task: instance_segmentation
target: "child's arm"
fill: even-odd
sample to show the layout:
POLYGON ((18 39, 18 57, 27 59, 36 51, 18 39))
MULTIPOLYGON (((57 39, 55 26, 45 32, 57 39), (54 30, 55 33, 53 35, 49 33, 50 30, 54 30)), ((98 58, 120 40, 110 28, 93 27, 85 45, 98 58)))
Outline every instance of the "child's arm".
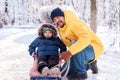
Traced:
POLYGON ((29 52, 32 57, 32 54, 36 52, 36 48, 38 47, 39 43, 39 38, 36 38, 29 46, 29 52))
POLYGON ((61 53, 67 50, 66 45, 61 41, 59 37, 58 36, 58 40, 56 41, 58 41, 58 45, 60 49, 60 53, 61 53))

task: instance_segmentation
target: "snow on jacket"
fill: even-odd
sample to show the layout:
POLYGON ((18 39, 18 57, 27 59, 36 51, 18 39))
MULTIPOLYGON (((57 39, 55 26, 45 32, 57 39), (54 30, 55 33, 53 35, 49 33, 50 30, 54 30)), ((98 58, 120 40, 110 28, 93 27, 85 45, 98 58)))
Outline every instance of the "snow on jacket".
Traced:
POLYGON ((69 47, 69 51, 73 54, 72 55, 76 54, 76 53, 81 51, 87 47, 88 45, 92 45, 92 46, 94 50, 95 56, 95 60, 99 58, 102 53, 104 48, 102 43, 100 39, 98 37, 90 28, 87 24, 78 18, 75 14, 76 13, 74 13, 70 11, 66 10, 65 12, 64 10, 65 19, 65 23, 64 27, 60 28, 59 29, 60 36, 62 40, 65 44, 65 45, 69 47))
POLYGON ((58 50, 60 47, 60 53, 64 51, 66 51, 66 47, 64 43, 59 39, 59 37, 46 38, 42 37, 37 37, 29 46, 29 52, 31 56, 34 51, 35 53, 37 48, 37 55, 38 57, 42 55, 59 55, 59 50, 58 50))

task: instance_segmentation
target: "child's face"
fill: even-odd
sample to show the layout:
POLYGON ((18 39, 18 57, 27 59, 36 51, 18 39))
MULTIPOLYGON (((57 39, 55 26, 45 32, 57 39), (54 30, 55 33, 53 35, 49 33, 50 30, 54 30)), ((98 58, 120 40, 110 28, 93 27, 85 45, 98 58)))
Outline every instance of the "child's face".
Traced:
POLYGON ((52 32, 48 31, 47 30, 44 34, 45 39, 46 38, 48 38, 52 37, 52 32))

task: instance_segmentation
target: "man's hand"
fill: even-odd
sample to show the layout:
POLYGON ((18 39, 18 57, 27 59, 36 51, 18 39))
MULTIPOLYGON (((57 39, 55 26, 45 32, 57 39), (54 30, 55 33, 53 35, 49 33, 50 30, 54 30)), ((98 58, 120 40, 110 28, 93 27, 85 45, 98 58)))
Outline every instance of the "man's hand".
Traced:
POLYGON ((63 59, 66 61, 73 55, 68 51, 64 51, 66 52, 62 52, 60 55, 60 60, 63 59))

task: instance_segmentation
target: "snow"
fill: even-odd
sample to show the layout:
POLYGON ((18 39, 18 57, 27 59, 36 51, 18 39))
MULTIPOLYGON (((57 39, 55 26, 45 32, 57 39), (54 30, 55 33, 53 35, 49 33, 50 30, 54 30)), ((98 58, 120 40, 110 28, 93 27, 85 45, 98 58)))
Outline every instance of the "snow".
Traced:
MULTIPOLYGON (((0 80, 29 80, 29 70, 31 69, 33 61, 33 58, 29 55, 28 51, 28 47, 32 40, 34 40, 36 38, 38 29, 40 23, 38 19, 39 18, 42 23, 45 23, 51 21, 45 15, 50 15, 51 7, 52 9, 54 8, 58 6, 59 5, 49 6, 51 5, 46 6, 42 7, 34 6, 37 4, 31 4, 35 1, 30 1, 29 3, 25 0, 20 1, 14 0, 10 0, 12 1, 8 1, 10 5, 9 10, 10 19, 8 21, 9 23, 6 27, 4 24, 4 28, 0 29, 0 80), (14 16, 16 21, 14 25, 11 24, 10 21, 14 20, 14 16), (21 7, 21 2, 25 2, 25 4, 21 7), (21 9, 17 9, 19 8, 19 5, 21 9), (24 9, 26 10, 22 11, 24 7, 24 9), (30 5, 30 7, 27 6, 30 5), (16 13, 15 14, 15 15, 12 14, 16 13), (12 2, 14 1, 15 3, 12 2), (48 14, 45 13, 47 12, 48 14), (30 9, 30 13, 29 11, 30 9)), ((105 47, 105 50, 102 56, 98 59, 98 63, 99 73, 96 75, 91 73, 91 70, 88 71, 88 79, 85 80, 119 80, 120 76, 120 58, 119 60, 120 52, 120 32, 118 12, 119 5, 119 1, 115 0, 116 1, 106 0, 98 0, 97 3, 97 10, 98 8, 97 17, 97 34, 101 39, 105 47), (106 16, 105 20, 104 18, 103 20, 103 16, 106 16), (105 5, 104 2, 104 1, 106 1, 105 5), (115 24, 114 26, 114 22, 115 20, 115 24), (114 13, 114 16, 110 16, 113 15, 114 13), (115 29, 115 30, 113 29, 114 27, 115 29)), ((78 12, 77 15, 79 15, 83 20, 85 17, 86 22, 89 23, 90 12, 89 9, 90 4, 89 1, 85 2, 85 0, 81 0, 79 3, 78 0, 75 0, 74 2, 75 6, 71 7, 64 6, 60 6, 63 10, 66 9, 74 11, 73 8, 78 12)), ((1 0, 0 2, 0 16, 3 17, 1 14, 3 14, 4 8, 4 4, 5 0, 1 0)), ((66 2, 70 4, 70 0, 65 0, 69 2, 66 2)), ((38 2, 38 3, 42 0, 37 0, 38 2)), ((46 3, 48 2, 45 2, 46 5, 48 5, 46 3)), ((45 1, 47 0, 43 0, 45 1)))
POLYGON ((28 46, 31 41, 35 37, 34 34, 36 34, 37 31, 34 29, 20 29, 13 28, 9 29, 1 29, 0 32, 0 55, 1 53, 0 60, 0 72, 1 80, 28 80, 29 78, 29 74, 28 76, 29 70, 30 69, 32 65, 31 65, 33 61, 32 62, 32 58, 29 55, 27 49, 28 51, 28 46))
MULTIPOLYGON (((21 28, 6 28, 0 29, 0 62, 0 75, 1 80, 29 80, 29 70, 31 69, 33 61, 33 59, 30 55, 29 57, 28 49, 28 45, 32 42, 31 41, 36 38, 37 34, 38 27, 34 28, 21 28)), ((120 70, 120 60, 119 58, 120 54, 120 50, 114 50, 114 48, 112 48, 108 51, 105 51, 101 57, 98 60, 99 73, 96 75, 91 73, 91 70, 88 71, 88 79, 85 80, 119 80, 120 76, 119 74, 120 70)), ((103 41, 104 42, 106 39, 103 40, 103 41)))

